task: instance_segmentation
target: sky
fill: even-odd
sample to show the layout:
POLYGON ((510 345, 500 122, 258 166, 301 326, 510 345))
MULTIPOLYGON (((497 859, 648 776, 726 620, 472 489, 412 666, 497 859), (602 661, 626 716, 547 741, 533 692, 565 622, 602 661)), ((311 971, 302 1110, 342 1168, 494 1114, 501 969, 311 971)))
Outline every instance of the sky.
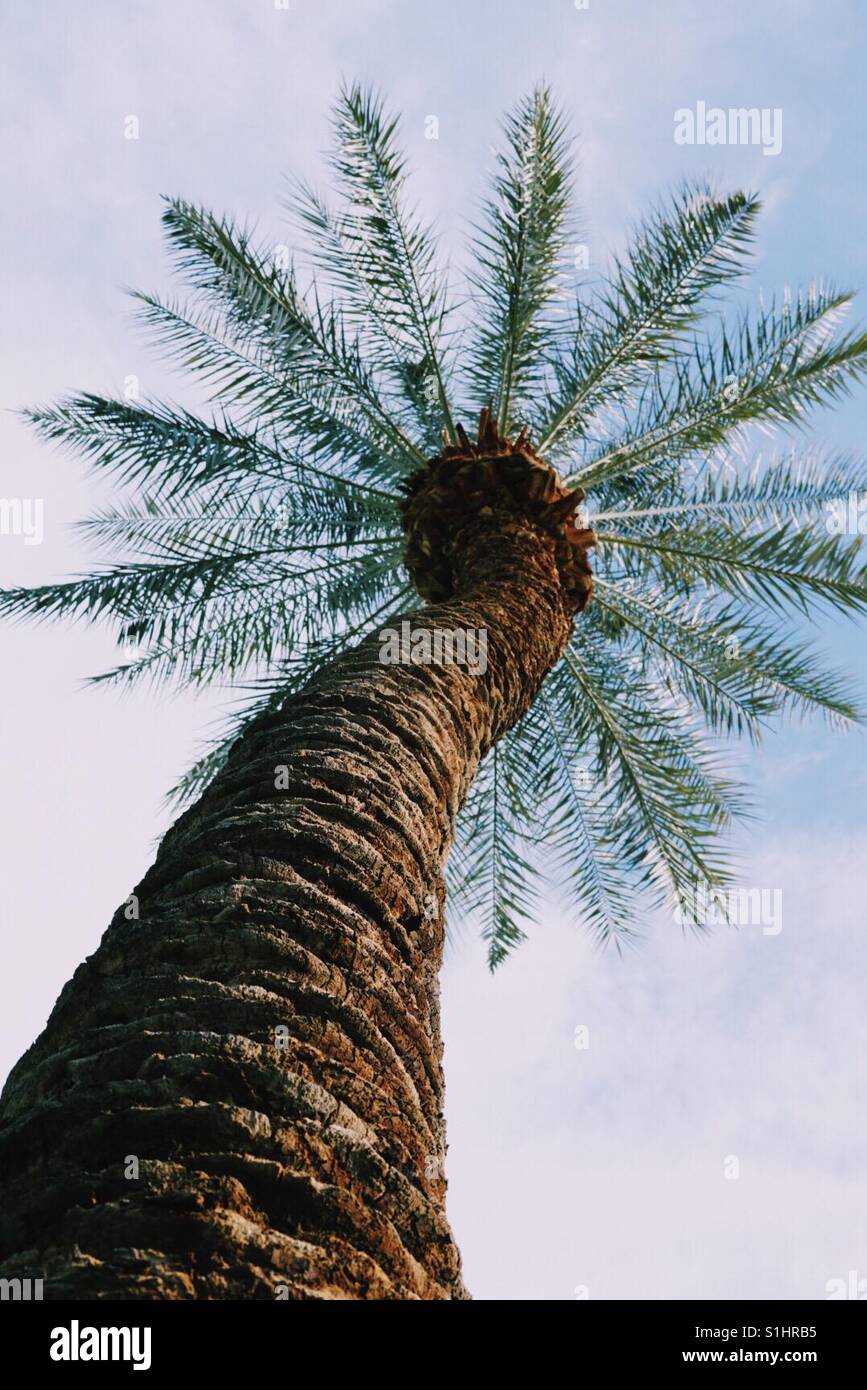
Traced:
MULTIPOLYGON (((737 0, 715 7, 698 0, 497 0, 318 0, 162 0, 0 5, 0 281, 2 497, 44 499, 43 543, 0 534, 0 585, 40 583, 82 570, 93 561, 71 524, 110 495, 75 461, 32 438, 15 411, 77 389, 119 393, 132 375, 145 394, 189 401, 188 387, 159 363, 131 321, 125 286, 164 292, 173 287, 158 223, 164 193, 256 220, 278 242, 291 239, 280 204, 285 174, 325 183, 328 106, 342 77, 374 81, 403 114, 415 196, 456 254, 477 207, 502 112, 541 78, 552 83, 578 134, 576 190, 592 272, 620 247, 627 227, 672 185, 707 173, 723 188, 757 189, 764 202, 750 296, 824 277, 856 290, 867 282, 863 77, 867 12, 852 0, 737 0), (781 146, 677 143, 675 113, 698 105, 778 111, 781 146)), ((642 922, 643 944, 623 956, 595 949, 579 921, 548 901, 529 942, 491 978, 469 929, 450 945, 443 982, 451 1218, 476 1299, 826 1298, 835 1278, 867 1291, 865 927, 867 923, 867 740, 862 732, 839 737, 814 724, 784 730, 744 758, 759 818, 740 838, 744 883, 782 893, 781 931, 725 927, 699 940, 661 913, 642 922)), ((83 681, 116 659, 107 632, 54 626, 2 630, 0 917, 4 947, 0 1003, 3 1075, 42 1027, 61 987, 145 869, 170 818, 162 798, 212 728, 226 697, 83 690, 83 681)), ((841 448, 864 449, 865 395, 816 420, 816 434, 841 448)), ((859 680, 867 676, 864 628, 828 623, 819 636, 859 680)))

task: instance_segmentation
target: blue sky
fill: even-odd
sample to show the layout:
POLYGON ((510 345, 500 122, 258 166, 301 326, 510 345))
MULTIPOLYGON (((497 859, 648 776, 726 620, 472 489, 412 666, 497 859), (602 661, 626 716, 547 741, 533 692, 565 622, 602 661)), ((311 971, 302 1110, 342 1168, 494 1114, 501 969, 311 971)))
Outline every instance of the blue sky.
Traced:
MULTIPOLYGON (((621 245, 625 227, 674 182, 708 173, 724 187, 758 188, 765 203, 749 296, 824 275, 849 288, 867 284, 863 77, 867 16, 855 3, 733 3, 540 0, 491 3, 343 0, 277 9, 272 0, 94 1, 80 8, 49 0, 33 7, 3 5, 2 177, 3 495, 45 498, 45 543, 34 548, 0 536, 0 583, 36 583, 86 567, 89 560, 69 525, 105 495, 80 466, 34 441, 11 410, 76 388, 116 392, 132 373, 149 393, 190 401, 189 388, 157 362, 129 320, 123 285, 163 290, 171 285, 159 231, 160 194, 173 193, 257 220, 278 241, 290 239, 278 206, 287 171, 322 180, 328 104, 341 76, 374 80, 403 112, 416 192, 455 258, 480 194, 501 112, 541 77, 551 82, 575 122, 580 157, 576 186, 592 273, 621 245), (781 109, 783 150, 772 158, 753 146, 680 146, 673 139, 674 111, 696 105, 781 109), (139 118, 139 139, 123 138, 127 116, 139 118), (439 140, 425 139, 427 117, 438 117, 439 140)), ((579 926, 550 904, 534 938, 491 980, 470 933, 451 948, 444 979, 451 1219, 463 1249, 468 1283, 478 1298, 669 1297, 824 1297, 827 1281, 855 1269, 867 1279, 865 1207, 865 735, 837 739, 815 725, 784 732, 747 760, 762 821, 741 838, 746 882, 784 889, 784 929, 777 937, 749 927, 696 941, 665 920, 647 921, 648 942, 624 959, 594 951, 579 926), (590 1047, 574 1048, 578 1026, 589 1028, 590 1047), (724 1177, 731 1156, 739 1158, 740 1177, 724 1177)), ((53 628, 4 630, 4 696, 0 735, 4 788, 0 862, 5 1070, 40 1029, 60 988, 144 869, 167 819, 160 800, 221 707, 220 699, 81 691, 81 680, 113 659, 107 634, 53 628)), ((841 447, 864 447, 865 395, 817 421, 818 433, 841 447)), ((821 635, 838 659, 867 676, 863 628, 830 625, 821 635)))

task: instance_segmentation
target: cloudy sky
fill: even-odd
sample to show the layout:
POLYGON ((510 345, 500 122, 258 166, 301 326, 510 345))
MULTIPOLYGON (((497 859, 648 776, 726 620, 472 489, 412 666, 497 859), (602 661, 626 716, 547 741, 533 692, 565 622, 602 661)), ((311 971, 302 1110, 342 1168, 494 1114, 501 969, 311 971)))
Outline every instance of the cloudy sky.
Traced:
MULTIPOLYGON (((41 582, 85 568, 89 560, 70 524, 104 496, 79 466, 32 440, 13 410, 76 388, 116 393, 135 375, 144 393, 189 400, 188 389, 159 365, 130 321, 123 287, 170 288, 159 228, 160 194, 172 192, 257 221, 281 242, 280 182, 287 171, 322 180, 328 104, 342 76, 375 80, 403 112, 418 196, 455 250, 475 208, 501 112, 541 77, 554 84, 579 134, 578 193, 592 266, 601 265, 648 202, 686 175, 713 174, 721 186, 758 188, 766 204, 750 294, 827 275, 848 288, 867 283, 863 70, 867 22, 855 0, 737 0, 715 7, 698 0, 438 0, 287 0, 100 0, 5 4, 2 14, 0 331, 4 339, 1 496, 44 498, 44 543, 0 536, 0 584, 41 582), (677 145, 673 113, 697 104, 780 110, 783 147, 677 145), (139 139, 124 138, 134 115, 139 139)), ((747 760, 761 819, 741 840, 745 883, 783 892, 783 931, 725 929, 698 941, 666 919, 647 919, 645 944, 623 959, 593 950, 580 926, 550 904, 534 937, 492 980, 470 932, 451 947, 444 982, 451 1213, 472 1292, 481 1299, 825 1297, 829 1279, 867 1276, 865 929, 867 925, 867 743, 862 733, 840 739, 810 725, 776 735, 747 760)), ((221 710, 220 698, 82 691, 82 679, 114 661, 106 633, 51 628, 3 631, 1 896, 3 1072, 41 1028, 60 988, 145 868, 168 821, 161 799, 221 710)), ((818 424, 837 445, 864 448, 864 396, 818 424)), ((820 634, 835 658, 867 676, 864 631, 847 624, 820 634)))

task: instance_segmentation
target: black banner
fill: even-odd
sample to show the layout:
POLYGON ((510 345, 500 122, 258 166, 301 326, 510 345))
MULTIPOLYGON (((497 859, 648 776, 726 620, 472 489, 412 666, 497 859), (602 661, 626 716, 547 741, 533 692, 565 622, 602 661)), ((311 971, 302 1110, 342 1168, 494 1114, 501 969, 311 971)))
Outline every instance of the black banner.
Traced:
MULTIPOLYGON (((84 1374, 91 1377, 100 1372, 159 1375, 184 1372, 255 1375, 267 1366, 285 1366, 288 1375, 303 1355, 305 1328, 312 1317, 318 1335, 327 1321, 334 1332, 344 1327, 344 1317, 364 1316, 355 1304, 339 1307, 318 1301, 301 1307, 279 1302, 220 1303, 62 1302, 8 1299, 0 1303, 0 1326, 7 1358, 14 1352, 22 1369, 61 1378, 84 1374)), ((577 1370, 596 1369, 666 1372, 676 1367, 801 1365, 825 1371, 862 1367, 867 1320, 863 1301, 832 1302, 575 1302, 552 1313, 551 1336, 565 1335, 577 1370)), ((438 1351, 450 1333, 461 1338, 490 1331, 485 1306, 466 1304, 422 1308, 419 1304, 373 1305, 366 1317, 385 1318, 381 1335, 396 1336, 434 1332, 438 1351), (433 1325, 416 1321, 432 1315, 433 1325)), ((485 1343, 485 1361, 513 1355, 516 1336, 528 1347, 518 1328, 511 1324, 507 1336, 485 1343)))

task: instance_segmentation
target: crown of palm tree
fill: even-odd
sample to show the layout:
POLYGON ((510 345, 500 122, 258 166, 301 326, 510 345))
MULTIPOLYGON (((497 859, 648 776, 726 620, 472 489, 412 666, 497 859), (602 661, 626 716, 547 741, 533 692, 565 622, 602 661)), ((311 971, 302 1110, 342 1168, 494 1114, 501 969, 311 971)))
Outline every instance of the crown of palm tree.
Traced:
POLYGON ((308 243, 311 289, 301 292, 297 269, 234 222, 172 198, 162 219, 190 298, 168 302, 137 293, 141 316, 170 355, 209 387, 216 414, 209 418, 157 402, 139 403, 86 394, 25 413, 44 436, 73 446, 133 488, 133 501, 81 522, 90 538, 124 560, 73 581, 3 594, 2 608, 20 615, 105 618, 138 655, 95 679, 124 686, 148 678, 193 686, 221 678, 248 692, 244 705, 173 792, 187 800, 210 781, 246 720, 280 702, 318 667, 405 608, 409 594, 401 508, 408 479, 490 400, 492 431, 528 430, 536 452, 583 492, 597 537, 594 599, 526 719, 489 754, 464 810, 450 863, 451 901, 481 912, 492 964, 520 939, 542 874, 554 870, 589 925, 603 938, 628 939, 642 901, 730 880, 725 829, 745 808, 742 790, 725 774, 725 736, 757 737, 770 715, 817 709, 840 725, 860 717, 843 681, 797 635, 805 617, 865 608, 867 581, 858 546, 817 523, 825 509, 864 483, 854 462, 812 449, 750 456, 757 429, 799 426, 809 408, 840 396, 867 366, 867 335, 842 334, 838 321, 850 297, 819 286, 738 318, 718 308, 719 295, 747 266, 759 200, 686 186, 634 231, 628 251, 589 294, 568 303, 570 144, 549 93, 540 88, 509 116, 488 202, 472 239, 473 267, 456 302, 438 265, 435 238, 405 203, 405 169, 394 122, 374 95, 352 86, 335 104, 332 164, 339 202, 332 208, 307 186, 293 183, 289 201, 308 243))

